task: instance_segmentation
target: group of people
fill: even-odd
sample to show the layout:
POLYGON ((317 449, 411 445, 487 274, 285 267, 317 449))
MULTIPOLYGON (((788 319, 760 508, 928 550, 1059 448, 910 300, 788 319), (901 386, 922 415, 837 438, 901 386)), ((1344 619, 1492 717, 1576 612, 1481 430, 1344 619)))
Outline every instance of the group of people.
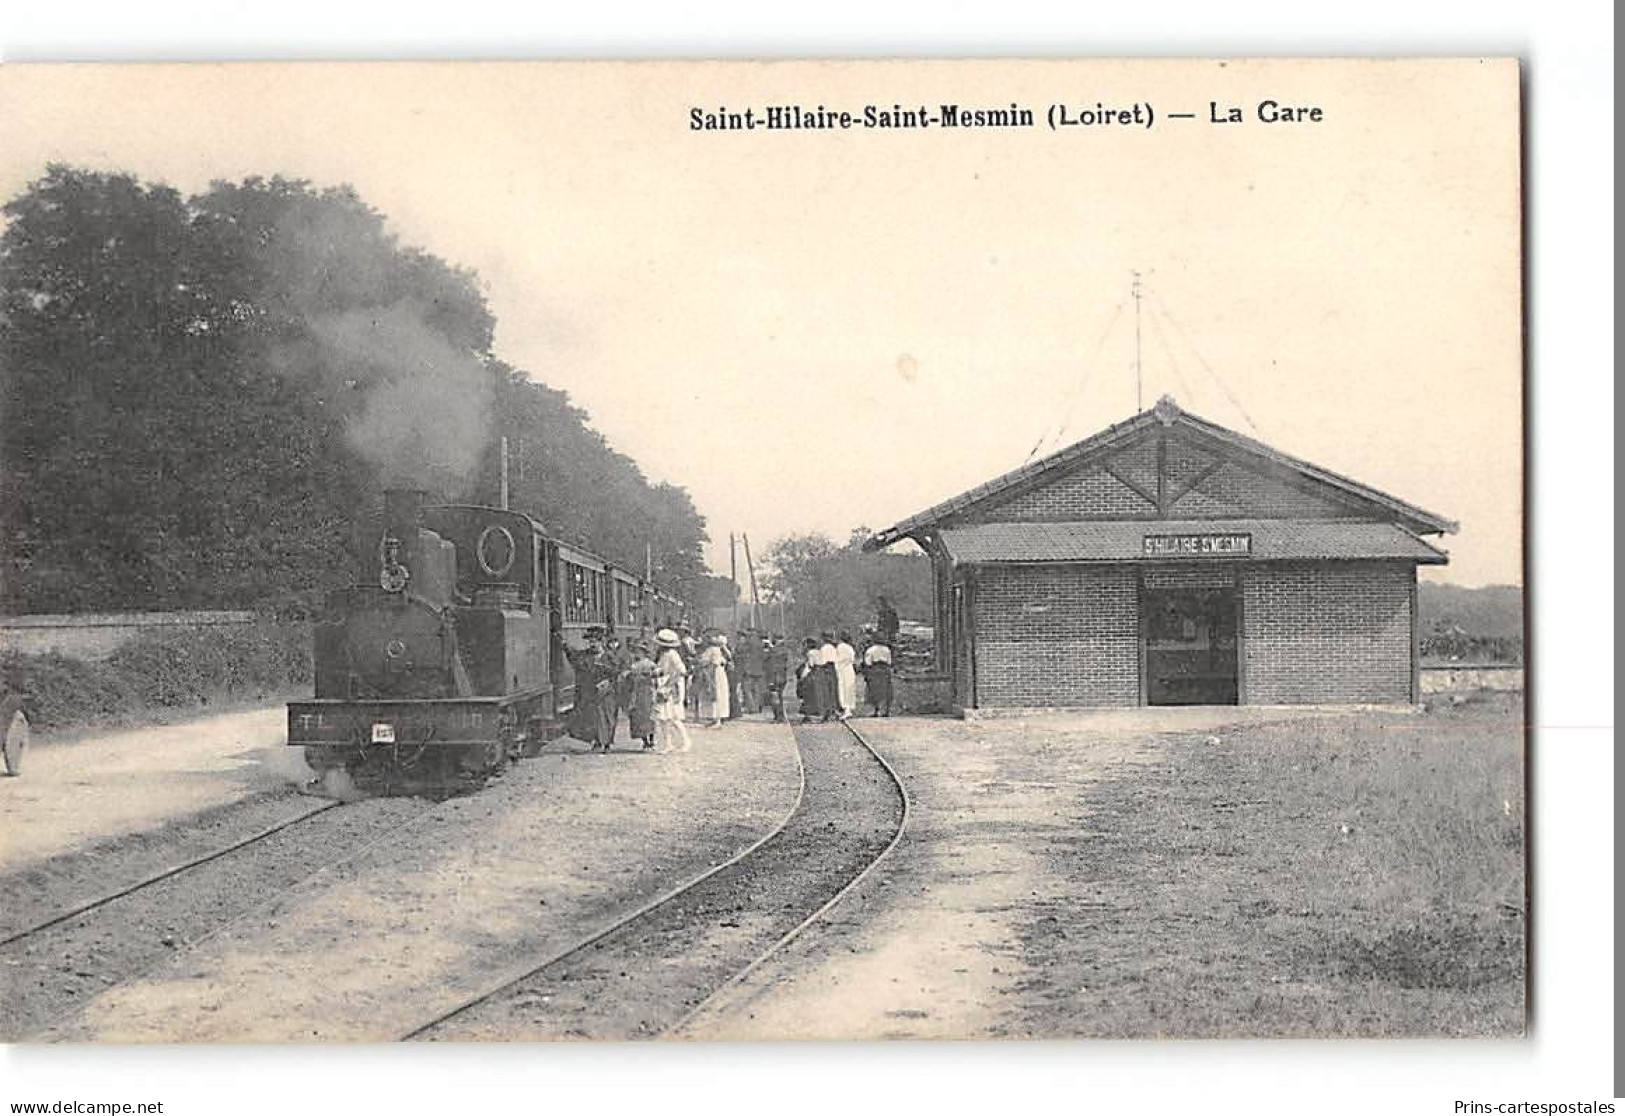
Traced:
POLYGON ((687 751, 692 746, 685 721, 692 719, 711 729, 742 715, 771 710, 776 721, 785 721, 783 693, 788 664, 782 640, 755 631, 738 632, 732 645, 725 634, 712 630, 699 640, 686 628, 659 630, 650 643, 632 642, 629 646, 602 628, 589 629, 582 649, 569 654, 575 675, 576 701, 567 730, 572 737, 589 742, 593 751, 608 751, 614 743, 621 714, 625 714, 631 734, 648 751, 687 751))
MULTIPOLYGON (((709 630, 697 638, 688 627, 659 629, 651 641, 624 642, 602 627, 588 630, 584 648, 569 655, 575 674, 576 702, 567 730, 571 736, 590 743, 594 751, 609 751, 615 740, 621 715, 625 714, 631 735, 648 751, 688 751, 692 745, 686 722, 691 719, 711 730, 740 716, 770 713, 775 722, 787 721, 784 691, 791 668, 784 638, 749 629, 736 632, 732 642, 723 631, 709 630)), ((850 718, 857 710, 857 677, 862 671, 867 700, 875 716, 890 716, 893 698, 893 649, 898 629, 897 614, 882 596, 875 626, 866 628, 861 654, 847 631, 806 639, 794 672, 802 722, 850 718)))
POLYGON ((893 654, 891 644, 872 629, 868 629, 860 657, 849 632, 842 631, 838 635, 828 632, 803 641, 803 656, 797 670, 797 692, 801 706, 801 721, 846 719, 857 711, 857 680, 861 671, 865 684, 865 696, 874 716, 890 716, 893 702, 893 654))
MULTIPOLYGON (((615 741, 622 712, 626 715, 630 733, 647 750, 655 750, 661 742, 662 702, 659 658, 663 653, 657 636, 654 647, 639 640, 628 645, 601 628, 589 629, 582 649, 568 653, 575 676, 575 702, 566 730, 574 738, 589 742, 593 751, 608 751, 615 741)), ((687 746, 686 737, 666 733, 668 747, 687 746)))

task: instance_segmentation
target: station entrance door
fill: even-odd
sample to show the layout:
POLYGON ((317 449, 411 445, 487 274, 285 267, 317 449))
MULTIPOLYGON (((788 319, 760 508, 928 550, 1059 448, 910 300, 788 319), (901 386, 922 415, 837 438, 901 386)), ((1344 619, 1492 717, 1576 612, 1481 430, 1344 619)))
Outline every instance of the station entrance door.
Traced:
POLYGON ((1181 577, 1177 573, 1159 576, 1148 571, 1141 585, 1141 629, 1143 694, 1148 705, 1237 705, 1239 694, 1238 639, 1239 595, 1234 578, 1225 570, 1198 577, 1181 577))

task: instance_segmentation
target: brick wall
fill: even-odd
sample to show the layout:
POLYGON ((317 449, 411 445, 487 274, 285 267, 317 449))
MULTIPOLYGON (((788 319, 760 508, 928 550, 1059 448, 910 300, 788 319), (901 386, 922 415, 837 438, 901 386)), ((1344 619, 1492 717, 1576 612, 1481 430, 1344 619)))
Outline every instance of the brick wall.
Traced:
POLYGON ((1336 563, 1296 563, 1253 567, 1243 576, 1243 640, 1246 701, 1250 704, 1348 703, 1407 703, 1411 702, 1411 591, 1415 566, 1400 562, 1340 562, 1336 563))
MULTIPOLYGON (((981 706, 1089 706, 1136 705, 1139 701, 1137 572, 1130 566, 1098 567, 1074 565, 986 567, 979 572, 975 591, 977 703, 981 706)), ((971 705, 970 694, 961 688, 958 698, 961 705, 971 705)))
POLYGON ((1290 485, 1232 463, 1228 463, 1174 503, 1170 511, 1173 518, 1300 518, 1318 519, 1355 517, 1359 514, 1351 507, 1330 499, 1324 499, 1290 485))
MULTIPOLYGON (((1209 474, 1171 506, 1170 518, 1355 518, 1366 514, 1334 496, 1311 491, 1234 461, 1209 474)), ((1070 473, 1056 476, 1039 486, 968 510, 960 521, 964 523, 1073 521, 1100 518, 1156 518, 1157 506, 1098 465, 1081 467, 1070 473)), ((1110 467, 1149 494, 1157 489, 1157 453, 1154 439, 1145 439, 1111 456, 1110 467)), ((1167 443, 1167 487, 1171 496, 1200 475, 1219 458, 1172 437, 1167 443)))
POLYGON ((1102 470, 1088 470, 1063 477, 967 517, 966 522, 1052 522, 1096 518, 1114 518, 1155 515, 1156 506, 1102 470))

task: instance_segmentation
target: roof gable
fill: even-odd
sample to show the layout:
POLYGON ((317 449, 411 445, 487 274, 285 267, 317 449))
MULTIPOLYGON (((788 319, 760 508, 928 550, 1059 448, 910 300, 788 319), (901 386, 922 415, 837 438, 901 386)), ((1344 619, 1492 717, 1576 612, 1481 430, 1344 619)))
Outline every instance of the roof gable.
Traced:
POLYGON ((876 549, 917 534, 974 523, 1132 519, 1204 519, 1239 518, 1357 519, 1392 522, 1420 535, 1455 531, 1451 521, 1186 412, 1165 396, 1157 405, 1099 433, 941 503, 871 537, 865 549, 876 549))

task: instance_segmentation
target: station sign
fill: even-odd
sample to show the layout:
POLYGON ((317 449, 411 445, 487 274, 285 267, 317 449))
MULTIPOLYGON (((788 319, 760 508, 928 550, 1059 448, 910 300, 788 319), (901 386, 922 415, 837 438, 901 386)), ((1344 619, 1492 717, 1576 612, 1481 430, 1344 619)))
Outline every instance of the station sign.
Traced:
POLYGON ((1251 534, 1176 534, 1172 535, 1144 535, 1143 540, 1143 556, 1148 557, 1245 557, 1251 554, 1251 534))

